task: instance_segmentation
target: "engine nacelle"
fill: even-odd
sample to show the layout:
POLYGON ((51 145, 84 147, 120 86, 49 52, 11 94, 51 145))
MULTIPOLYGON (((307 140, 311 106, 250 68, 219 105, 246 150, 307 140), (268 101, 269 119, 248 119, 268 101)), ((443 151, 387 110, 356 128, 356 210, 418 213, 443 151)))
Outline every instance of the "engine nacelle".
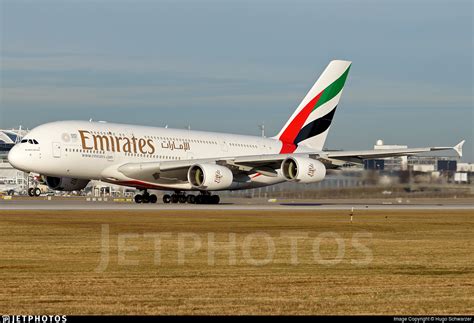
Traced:
POLYGON ((50 189, 58 191, 76 191, 81 190, 86 187, 89 182, 89 180, 73 178, 65 177, 56 177, 46 176, 45 175, 44 180, 50 189))
POLYGON ((284 178, 289 181, 294 181, 304 183, 313 183, 321 181, 325 178, 326 172, 326 168, 323 163, 317 160, 305 157, 298 157, 290 156, 285 159, 282 163, 281 169, 283 174, 284 178))
POLYGON ((187 176, 188 180, 194 188, 205 190, 222 190, 229 189, 233 182, 233 176, 232 172, 229 168, 222 166, 214 164, 195 164, 189 168, 187 176))

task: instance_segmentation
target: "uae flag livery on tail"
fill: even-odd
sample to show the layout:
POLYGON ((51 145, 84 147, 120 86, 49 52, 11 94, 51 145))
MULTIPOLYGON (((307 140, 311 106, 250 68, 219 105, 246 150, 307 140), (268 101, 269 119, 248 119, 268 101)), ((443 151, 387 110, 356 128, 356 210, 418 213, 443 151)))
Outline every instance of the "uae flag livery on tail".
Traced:
POLYGON ((303 145, 318 151, 322 150, 344 86, 351 65, 350 61, 335 60, 330 62, 324 71, 305 97, 291 117, 287 122, 280 132, 275 138, 282 142, 282 147, 280 153, 291 153, 295 151, 298 145, 303 145))

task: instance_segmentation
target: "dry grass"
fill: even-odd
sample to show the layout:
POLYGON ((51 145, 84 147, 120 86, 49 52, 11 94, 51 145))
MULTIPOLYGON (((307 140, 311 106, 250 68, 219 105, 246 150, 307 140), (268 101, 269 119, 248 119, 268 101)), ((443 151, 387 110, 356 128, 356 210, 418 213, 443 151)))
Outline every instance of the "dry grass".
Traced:
MULTIPOLYGON (((347 211, 263 211, 142 211, 138 212, 56 211, 0 211, 0 307, 4 313, 19 314, 312 314, 474 314, 474 215, 472 211, 361 211, 355 215, 355 222, 350 224, 347 211), (186 254, 184 266, 178 263, 178 233, 195 233, 202 243, 200 251, 186 254), (319 241, 323 259, 336 259, 338 245, 332 237, 323 238, 320 234, 329 232, 341 237, 345 248, 344 256, 338 264, 324 265, 317 262, 313 254, 313 241, 319 241), (100 261, 102 224, 109 224, 110 259, 105 272, 96 272, 100 261), (270 264, 258 266, 251 265, 243 253, 246 249, 257 260, 264 259, 268 249, 263 236, 270 237, 276 248, 270 264), (144 233, 172 233, 162 241, 161 266, 154 263, 154 240, 143 236, 144 233), (308 233, 308 238, 298 240, 298 265, 291 264, 290 239, 284 235, 288 233, 308 233), (369 249, 373 260, 363 266, 353 263, 366 260, 367 253, 351 240, 358 233, 371 233, 358 241, 369 249), (118 242, 125 234, 131 234, 125 242, 126 247, 136 249, 125 251, 125 262, 136 261, 138 265, 127 265, 119 257, 118 242), (208 265, 208 233, 213 233, 216 242, 215 265, 208 265), (229 264, 229 233, 236 234, 235 265, 229 264), (258 232, 265 235, 254 236, 254 241, 245 245, 245 239, 258 232)), ((184 248, 190 248, 193 241, 191 236, 186 236, 184 248)))

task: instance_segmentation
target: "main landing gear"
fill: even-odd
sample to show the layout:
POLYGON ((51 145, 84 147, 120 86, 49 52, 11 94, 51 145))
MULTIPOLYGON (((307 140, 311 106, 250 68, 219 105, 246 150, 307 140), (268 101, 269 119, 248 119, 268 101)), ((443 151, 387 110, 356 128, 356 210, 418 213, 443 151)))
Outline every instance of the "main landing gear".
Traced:
POLYGON ((145 190, 144 189, 144 193, 135 195, 134 199, 136 203, 156 203, 157 201, 157 196, 154 194, 150 194, 145 190))
POLYGON ((201 194, 195 196, 191 194, 187 195, 182 192, 177 192, 171 195, 167 194, 163 195, 163 201, 165 204, 172 203, 178 203, 201 204, 219 204, 220 200, 219 195, 212 195, 208 192, 201 192, 201 194))

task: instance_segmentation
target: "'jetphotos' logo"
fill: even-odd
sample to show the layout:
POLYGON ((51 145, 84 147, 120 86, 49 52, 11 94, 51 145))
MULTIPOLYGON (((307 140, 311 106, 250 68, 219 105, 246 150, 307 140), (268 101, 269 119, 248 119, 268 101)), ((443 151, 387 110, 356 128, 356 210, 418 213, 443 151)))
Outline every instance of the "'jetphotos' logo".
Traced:
POLYGON ((102 273, 106 271, 109 266, 137 266, 152 259, 155 266, 166 266, 170 264, 186 265, 199 259, 204 262, 206 258, 208 266, 223 265, 238 265, 245 264, 255 266, 260 266, 283 262, 293 265, 303 264, 333 266, 342 263, 358 266, 368 266, 372 261, 374 256, 370 247, 372 234, 368 232, 354 232, 351 237, 344 237, 335 232, 311 232, 285 231, 268 233, 259 231, 246 233, 227 232, 223 236, 221 231, 219 236, 213 232, 202 233, 188 232, 165 232, 125 233, 111 234, 109 224, 102 224, 100 250, 100 260, 94 272, 102 273), (257 255, 253 253, 256 244, 260 245, 262 252, 257 255), (148 260, 143 258, 145 250, 150 252, 148 260), (144 244, 151 244, 153 248, 144 247, 144 244), (329 247, 332 253, 326 253, 329 247), (115 259, 117 263, 110 263, 115 259))

